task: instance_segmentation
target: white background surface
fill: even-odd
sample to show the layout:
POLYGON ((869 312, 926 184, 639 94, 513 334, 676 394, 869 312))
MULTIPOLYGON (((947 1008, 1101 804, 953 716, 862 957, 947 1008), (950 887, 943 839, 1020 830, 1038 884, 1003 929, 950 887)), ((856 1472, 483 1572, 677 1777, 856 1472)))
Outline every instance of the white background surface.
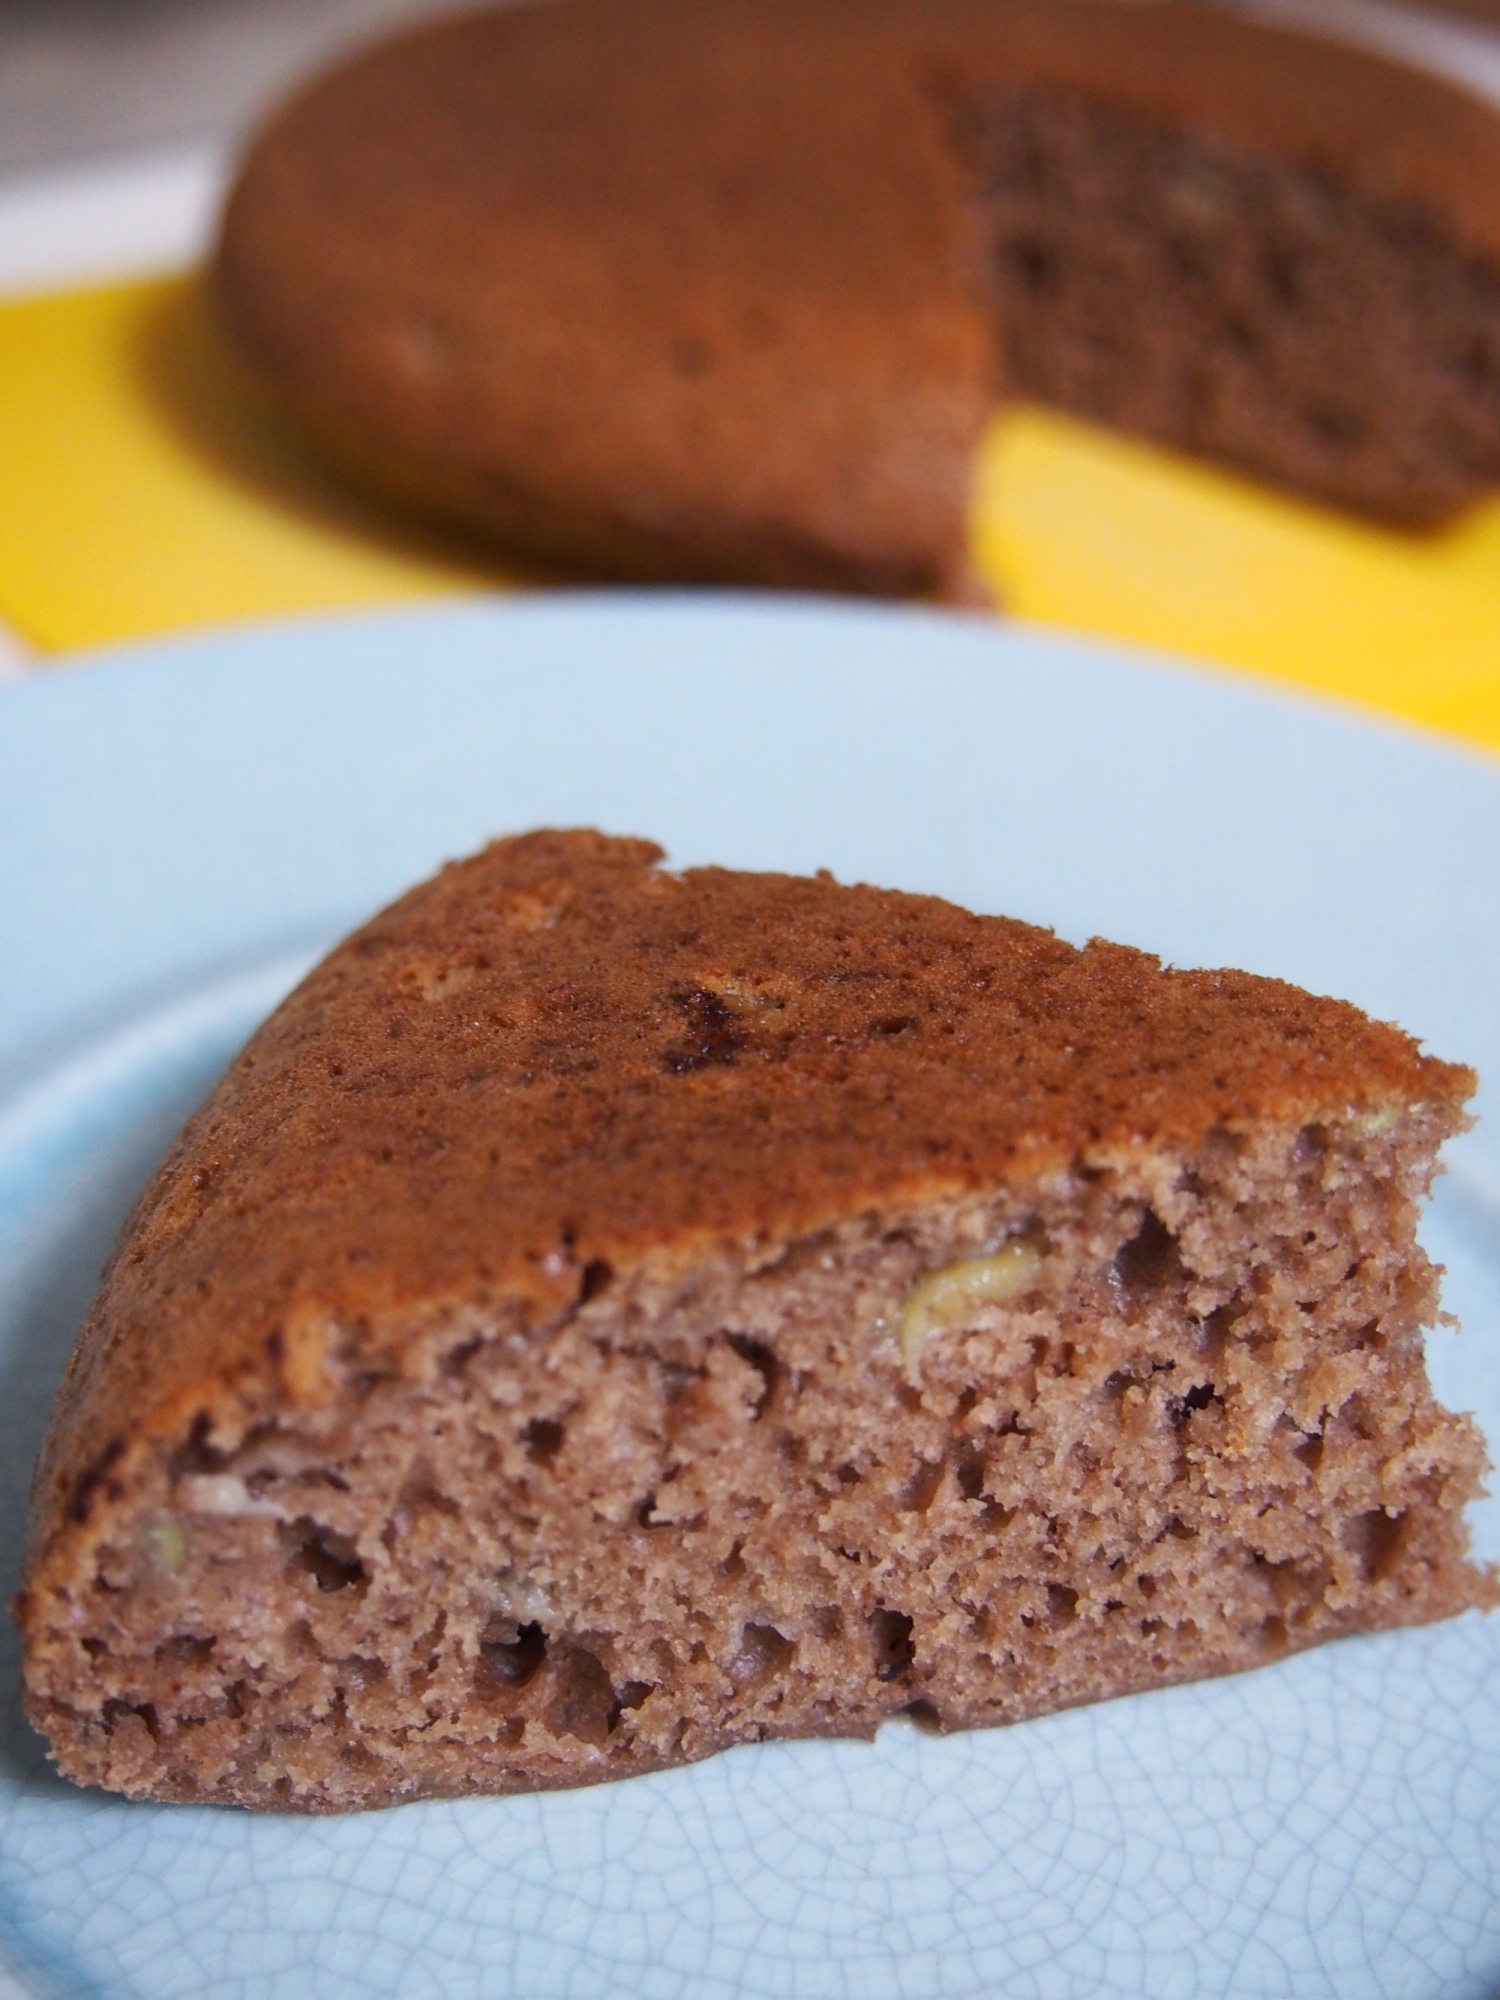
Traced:
POLYGON ((228 148, 209 142, 77 167, 37 172, 0 181, 0 293, 21 295, 188 265, 200 255, 210 238, 229 167, 228 148))

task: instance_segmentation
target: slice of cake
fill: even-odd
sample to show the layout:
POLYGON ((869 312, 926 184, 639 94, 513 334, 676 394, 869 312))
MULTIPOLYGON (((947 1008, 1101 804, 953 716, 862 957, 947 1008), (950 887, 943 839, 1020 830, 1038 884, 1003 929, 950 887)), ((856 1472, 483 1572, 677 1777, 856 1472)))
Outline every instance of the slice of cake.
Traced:
POLYGON ((1344 1004, 1241 973, 1166 971, 1149 955, 831 878, 663 869, 652 845, 577 831, 512 838, 445 870, 341 944, 257 1034, 181 1137, 123 1234, 65 1380, 38 1473, 21 1619, 29 1712, 68 1777, 144 1797, 326 1812, 423 1796, 575 1785, 674 1764, 761 1737, 867 1733, 897 1712, 951 1730, 1247 1667, 1346 1632, 1439 1619, 1493 1594, 1467 1557, 1463 1512, 1486 1462, 1474 1425, 1434 1403, 1422 1364, 1437 1278, 1414 1238, 1419 1203, 1475 1079, 1344 1004))
POLYGON ((518 550, 608 573, 962 595, 975 458, 992 412, 1011 398, 1038 399, 1391 522, 1437 524, 1500 486, 1500 115, 1476 94, 1365 51, 1171 0, 564 0, 427 24, 320 77, 280 112, 249 151, 225 213, 215 284, 232 335, 284 403, 361 480, 518 550))

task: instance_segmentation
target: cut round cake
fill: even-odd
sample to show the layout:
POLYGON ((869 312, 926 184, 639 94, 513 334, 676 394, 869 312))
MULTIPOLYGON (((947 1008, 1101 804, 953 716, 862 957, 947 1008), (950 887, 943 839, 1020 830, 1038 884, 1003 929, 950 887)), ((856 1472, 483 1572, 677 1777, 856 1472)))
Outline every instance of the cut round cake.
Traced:
POLYGON ((1500 483, 1500 116, 1475 95, 1372 54, 1171 0, 555 0, 419 28, 316 81, 274 118, 245 160, 223 222, 215 286, 232 335, 283 401, 350 471, 396 498, 534 555, 609 573, 963 596, 969 588, 967 520, 979 440, 997 404, 1035 398, 1386 520, 1439 523, 1500 483))
POLYGON ((1486 1463, 1475 1426, 1434 1403, 1422 1361, 1437 1280, 1414 1235, 1440 1141, 1462 1127, 1474 1078, 1344 1004, 1244 973, 1167 970, 1145 953, 831 878, 666 869, 650 843, 574 831, 511 838, 439 873, 339 946, 258 1032, 183 1134, 122 1234, 65 1380, 37 1475, 20 1618, 28 1711, 67 1777, 141 1797, 326 1812, 422 1797, 574 1785, 670 1766, 766 1736, 863 1735, 902 1712, 941 1730, 987 1724, 1265 1662, 1339 1634, 1441 1618, 1495 1595, 1467 1557, 1463 1513, 1486 1463))

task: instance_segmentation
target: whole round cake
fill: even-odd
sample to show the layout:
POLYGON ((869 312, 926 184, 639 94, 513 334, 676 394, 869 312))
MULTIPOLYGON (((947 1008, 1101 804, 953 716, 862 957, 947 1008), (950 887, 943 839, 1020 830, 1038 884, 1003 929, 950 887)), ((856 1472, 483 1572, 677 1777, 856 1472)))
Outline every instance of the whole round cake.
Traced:
POLYGON ((1390 521, 1439 523, 1500 482, 1500 118, 1457 87, 1369 54, 1167 0, 819 0, 562 0, 464 17, 404 35, 322 78, 280 112, 249 153, 225 215, 215 282, 230 328, 285 402, 360 479, 521 551, 607 573, 963 595, 973 458, 985 421, 1005 398, 1040 399, 1390 521))

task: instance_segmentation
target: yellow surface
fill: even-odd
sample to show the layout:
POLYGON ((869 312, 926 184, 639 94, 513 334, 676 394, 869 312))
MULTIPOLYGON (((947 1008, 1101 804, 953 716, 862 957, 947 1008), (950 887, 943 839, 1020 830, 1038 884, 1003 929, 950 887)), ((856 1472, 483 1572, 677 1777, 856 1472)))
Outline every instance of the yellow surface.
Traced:
MULTIPOLYGON (((195 280, 176 277, 0 304, 0 618, 43 652, 258 615, 401 602, 524 579, 521 570, 397 519, 346 489, 301 450, 223 349, 195 280)), ((1184 654, 1371 706, 1500 749, 1500 504, 1489 505, 1441 536, 1415 537, 1378 530, 1050 413, 1023 410, 996 420, 981 455, 972 530, 976 566, 1015 614, 1184 654)))
POLYGON ((1288 498, 1223 473, 1043 411, 1023 411, 994 425, 981 461, 973 527, 975 562, 1017 615, 1191 655, 1373 707, 1500 749, 1500 503, 1489 503, 1443 534, 1418 536, 1383 530, 1288 498))
POLYGON ((197 284, 181 277, 51 295, 0 305, 0 618, 43 652, 254 616, 407 601, 505 581, 503 570, 438 537, 394 522, 323 471, 281 427, 222 347, 197 284))

